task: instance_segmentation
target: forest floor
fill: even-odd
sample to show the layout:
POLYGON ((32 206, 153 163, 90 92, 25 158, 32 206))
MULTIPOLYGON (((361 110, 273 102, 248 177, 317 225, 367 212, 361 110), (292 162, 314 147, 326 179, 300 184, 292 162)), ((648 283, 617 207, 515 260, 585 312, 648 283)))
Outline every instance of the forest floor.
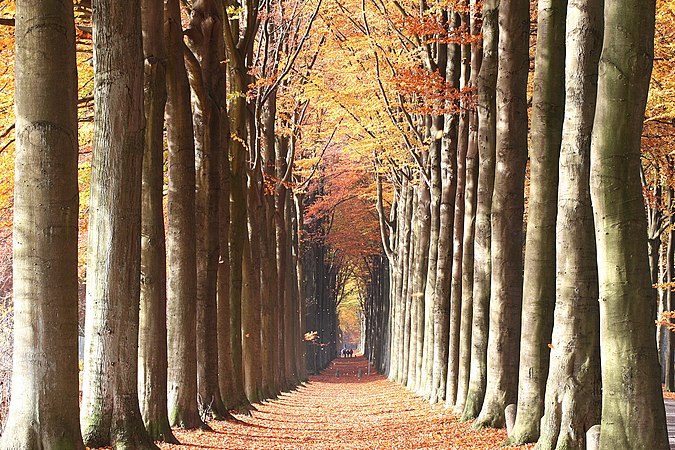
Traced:
MULTIPOLYGON (((460 422, 456 416, 440 405, 432 405, 378 374, 367 375, 367 361, 362 357, 336 359, 321 375, 310 377, 309 381, 290 393, 284 393, 277 399, 254 405, 258 409, 249 415, 236 415, 237 421, 210 422, 213 432, 176 430, 176 436, 183 445, 160 444, 162 449, 413 449, 497 449, 506 437, 506 430, 473 430, 470 423, 460 422), (364 375, 358 378, 359 367, 364 375), (340 378, 334 376, 339 368, 340 378)), ((531 449, 531 445, 511 448, 518 449, 531 449)))

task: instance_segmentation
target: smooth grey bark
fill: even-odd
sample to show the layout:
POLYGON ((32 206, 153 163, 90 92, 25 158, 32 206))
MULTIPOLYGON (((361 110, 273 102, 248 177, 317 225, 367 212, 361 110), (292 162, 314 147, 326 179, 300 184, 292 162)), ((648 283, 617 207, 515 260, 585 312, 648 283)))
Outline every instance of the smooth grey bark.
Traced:
MULTIPOLYGON (((446 114, 444 118, 441 146, 441 193, 439 215, 440 228, 437 253, 436 276, 436 285, 433 292, 433 319, 434 323, 432 389, 431 401, 444 401, 446 396, 448 362, 450 311, 450 293, 452 274, 453 230, 457 181, 457 153, 458 119, 457 114, 446 114)), ((456 44, 448 46, 446 82, 458 89, 461 72, 461 48, 456 44)), ((454 29, 459 26, 460 20, 458 14, 452 14, 450 21, 451 25, 454 29)))
POLYGON ((416 212, 416 196, 413 187, 409 184, 408 186, 406 216, 405 220, 406 226, 406 243, 404 251, 403 265, 404 269, 404 282, 402 288, 402 295, 401 340, 402 348, 399 369, 399 382, 405 385, 407 382, 410 352, 410 332, 412 277, 412 265, 415 243, 413 237, 413 231, 416 212))
POLYGON ((528 116, 526 91, 529 68, 529 0, 515 0, 501 3, 499 9, 499 55, 497 85, 497 135, 494 188, 491 223, 492 233, 492 260, 490 314, 490 334, 488 342, 487 386, 484 403, 475 426, 500 427, 504 425, 504 410, 507 405, 516 402, 518 385, 518 359, 520 339, 520 326, 523 280, 523 237, 524 183, 527 155, 528 116))
POLYGON ((78 399, 77 320, 78 289, 77 274, 78 196, 77 80, 73 10, 72 1, 53 1, 21 0, 16 3, 15 82, 16 145, 13 238, 14 341, 11 404, 0 445, 1 449, 85 450, 80 433, 78 399))
POLYGON ((465 211, 463 242, 462 273, 462 286, 460 332, 458 346, 458 363, 457 388, 454 409, 456 413, 461 414, 464 408, 468 388, 471 359, 471 341, 473 310, 474 243, 475 239, 476 192, 478 176, 478 152, 476 139, 477 127, 477 111, 470 111, 469 147, 466 160, 465 211))
MULTIPOLYGON (((392 253, 390 260, 390 272, 393 279, 390 294, 390 299, 392 315, 390 322, 390 358, 388 378, 393 381, 398 381, 399 373, 399 361, 401 357, 401 329, 400 325, 402 314, 402 301, 401 290, 403 283, 402 251, 404 243, 405 214, 407 185, 407 179, 401 176, 401 185, 395 192, 395 205, 391 205, 393 210, 395 207, 395 235, 392 240, 393 244, 390 249, 392 253)), ((379 210, 384 220, 384 215, 382 201, 382 183, 381 180, 378 186, 379 210)), ((381 233, 384 226, 384 224, 381 224, 381 233)))
POLYGON ((598 64, 602 39, 602 0, 569 0, 567 18, 567 47, 565 84, 566 96, 562 146, 560 156, 560 183, 558 197, 558 214, 556 230, 556 293, 550 369, 546 386, 545 413, 541 423, 541 434, 536 449, 586 449, 586 431, 600 421, 600 388, 599 317, 596 255, 590 189, 590 150, 597 85, 598 64))
POLYGON ((143 45, 145 64, 145 114, 146 124, 142 176, 141 219, 141 268, 139 331, 139 375, 138 379, 139 403, 145 427, 152 439, 178 443, 171 430, 168 419, 167 398, 166 258, 163 199, 164 179, 163 134, 166 97, 166 53, 164 43, 164 5, 162 0, 141 0, 142 26, 144 34, 143 45))
POLYGON ((111 446, 116 449, 157 449, 145 429, 138 404, 138 361, 141 219, 141 175, 144 140, 143 77, 143 57, 140 0, 132 0, 120 9, 112 0, 94 0, 93 5, 94 89, 95 108, 87 271, 87 294, 85 328, 85 349, 81 422, 84 444, 90 447, 111 446))
POLYGON ((600 449, 669 449, 656 347, 652 301, 653 297, 648 264, 646 220, 639 175, 641 133, 653 58, 655 1, 624 0, 606 3, 604 13, 605 31, 599 69, 598 94, 591 149, 591 195, 594 212, 600 289, 600 320, 603 394, 600 449))
POLYGON ((218 208, 220 192, 220 159, 223 152, 222 115, 225 108, 225 76, 220 64, 224 57, 223 31, 221 13, 213 0, 197 0, 192 5, 189 27, 185 32, 190 50, 186 50, 192 95, 193 111, 193 124, 195 136, 195 166, 196 178, 195 189, 196 227, 199 231, 196 235, 196 261, 197 267, 196 314, 197 382, 198 401, 203 409, 216 419, 227 417, 228 413, 222 399, 219 387, 217 337, 217 278, 219 255, 219 219, 218 208))
POLYGON ((467 396, 461 420, 473 420, 479 415, 484 399, 487 380, 487 348, 489 332, 489 312, 491 281, 491 225, 490 221, 495 172, 496 126, 496 86, 498 66, 498 42, 499 30, 497 25, 499 0, 486 0, 483 9, 483 55, 481 68, 477 80, 478 102, 478 136, 479 170, 477 189, 477 197, 474 254, 473 319, 471 342, 471 363, 467 396))
POLYGON ((565 23, 568 0, 541 0, 538 4, 538 14, 532 118, 530 166, 530 185, 524 268, 524 284, 517 416, 509 441, 518 444, 536 441, 539 435, 539 425, 544 409, 544 398, 549 360, 549 345, 551 337, 555 299, 556 267, 555 245, 556 233, 556 205, 558 189, 558 163, 561 141, 565 101, 565 23))
MULTIPOLYGON (((429 397, 431 403, 437 402, 438 390, 433 383, 434 361, 434 304, 437 272, 438 250, 438 244, 440 233, 441 170, 441 158, 442 138, 435 139, 430 147, 429 156, 430 202, 430 234, 427 270, 427 279, 424 296, 424 338, 422 362, 422 380, 420 388, 420 394, 429 397)), ((444 121, 444 116, 434 116, 432 120, 431 136, 437 137, 439 132, 442 133, 444 121)))
POLYGON ((413 284, 411 296, 412 307, 411 314, 410 354, 407 385, 408 389, 416 391, 420 381, 424 340, 425 288, 427 280, 428 258, 429 253, 431 217, 430 210, 430 188, 424 180, 420 180, 417 190, 417 212, 415 224, 415 234, 413 238, 415 243, 415 249, 413 262, 413 284))
MULTIPOLYGON (((453 407, 457 399, 460 335, 462 307, 462 289, 463 273, 465 196, 466 188, 466 168, 469 139, 469 111, 463 107, 459 113, 457 148, 457 159, 455 205, 453 232, 453 260, 452 265, 449 314, 450 318, 448 345, 448 354, 446 388, 446 407, 453 407)), ((470 45, 463 42, 460 46, 461 61, 460 74, 460 90, 467 87, 470 74, 470 45)), ((468 17, 467 13, 460 13, 461 25, 469 29, 468 17)))
POLYGON ((195 156, 190 89, 183 54, 184 47, 179 4, 178 0, 165 0, 165 15, 164 28, 167 50, 167 93, 166 120, 168 151, 168 210, 167 233, 167 266, 168 272, 167 297, 168 399, 169 420, 171 425, 183 428, 204 427, 198 411, 197 401, 196 322, 196 275, 195 184, 195 156))
MULTIPOLYGON (((468 390, 471 362, 471 339, 473 319, 474 250, 476 217, 477 189, 479 170, 478 139, 478 110, 474 108, 469 110, 469 138, 466 165, 465 210, 463 243, 462 274, 462 289, 461 322, 460 330, 458 380, 457 394, 454 409, 455 413, 461 415, 464 409, 468 390)), ((470 51, 471 71, 469 82, 469 87, 475 87, 482 60, 482 41, 472 42, 470 51)), ((479 18, 474 12, 469 21, 471 34, 476 35, 480 33, 479 18)), ((476 7, 475 0, 471 6, 476 7)))

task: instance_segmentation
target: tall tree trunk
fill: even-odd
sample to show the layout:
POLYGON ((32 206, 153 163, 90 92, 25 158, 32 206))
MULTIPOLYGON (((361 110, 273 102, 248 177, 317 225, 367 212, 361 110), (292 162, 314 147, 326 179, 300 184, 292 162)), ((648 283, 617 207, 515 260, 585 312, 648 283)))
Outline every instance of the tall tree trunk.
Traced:
POLYGON ((94 99, 97 113, 95 117, 94 130, 87 274, 87 303, 83 392, 81 421, 84 443, 90 447, 112 446, 117 449, 150 449, 157 448, 145 430, 138 403, 138 341, 140 281, 141 177, 144 135, 143 91, 143 59, 140 0, 132 0, 121 9, 109 0, 94 0, 93 5, 94 70, 95 74, 94 99))
MULTIPOLYGON (((226 151, 220 159, 220 174, 221 192, 219 200, 219 248, 220 252, 217 280, 217 308, 218 334, 217 338, 218 346, 218 369, 219 375, 218 379, 221 397, 226 408, 237 406, 234 402, 235 398, 235 387, 232 373, 234 369, 233 365, 232 352, 229 291, 230 285, 229 229, 230 225, 230 164, 229 157, 226 151)), ((229 135, 229 119, 225 114, 221 117, 222 125, 222 134, 225 136, 229 135)))
POLYGON ((193 99, 193 123, 195 135, 195 153, 196 189, 195 195, 196 227, 200 232, 196 234, 197 283, 196 296, 197 375, 198 397, 202 409, 215 418, 222 418, 229 415, 222 401, 218 380, 217 321, 217 302, 216 298, 219 251, 219 218, 218 209, 220 190, 220 160, 222 152, 221 115, 225 108, 224 101, 226 95, 224 74, 220 66, 224 56, 223 30, 221 17, 214 0, 198 0, 193 3, 189 27, 186 33, 192 54, 188 53, 188 63, 193 99))
MULTIPOLYGON (((434 335, 433 343, 434 347, 432 383, 432 401, 443 401, 446 397, 449 341, 449 320, 452 270, 453 240, 453 230, 457 181, 456 175, 458 124, 458 118, 456 114, 445 114, 441 150, 441 196, 439 214, 440 228, 438 244, 436 285, 434 290, 433 305, 434 335)), ((459 89, 461 53, 460 45, 454 44, 448 47, 448 65, 446 73, 446 82, 459 89)), ((457 28, 459 24, 459 15, 453 13, 450 20, 452 28, 457 28)))
POLYGON ((431 403, 437 403, 439 390, 434 383, 433 375, 434 371, 434 302, 437 276, 438 246, 440 231, 441 175, 441 159, 442 133, 444 121, 444 116, 440 115, 432 118, 431 134, 434 139, 429 152, 430 192, 430 241, 427 268, 427 279, 424 296, 424 342, 423 347, 422 384, 420 388, 420 393, 430 398, 431 403))
POLYGON ((473 310, 474 247, 475 235, 476 191, 478 177, 477 118, 477 111, 470 111, 469 128, 469 145, 466 162, 465 213, 463 239, 461 310, 458 363, 457 390, 454 409, 457 414, 462 414, 465 405, 468 388, 471 359, 471 341, 473 310))
POLYGON ((412 301, 411 332, 409 370, 407 385, 410 390, 416 391, 420 380, 423 353, 424 337, 424 328, 425 300, 424 296, 425 290, 429 256, 431 219, 430 212, 430 189, 426 182, 420 180, 418 191, 417 233, 413 238, 416 244, 414 256, 414 267, 412 301))
MULTIPOLYGON (((454 409, 455 413, 462 415, 468 391, 471 362, 471 339, 473 320, 474 249, 475 237, 477 190, 479 170, 478 139, 478 113, 477 109, 471 109, 469 119, 469 138, 466 167, 465 210, 462 268, 462 296, 458 380, 457 396, 454 409)), ((468 86, 475 88, 482 61, 483 53, 482 40, 471 43, 471 73, 468 86)), ((480 34, 481 16, 477 9, 476 0, 472 0, 471 4, 470 33, 475 36, 480 34)))
MULTIPOLYGON (((675 217, 672 213, 675 203, 675 190, 672 186, 668 191, 668 203, 671 213, 669 220, 668 242, 665 256, 666 262, 666 278, 665 282, 672 288, 666 289, 665 296, 665 307, 666 311, 672 311, 675 307, 673 303, 673 293, 672 284, 675 280, 675 217)), ((663 365, 665 390, 672 392, 675 388, 675 374, 674 359, 675 345, 673 345, 673 333, 672 329, 666 329, 664 339, 664 354, 663 365)), ((670 318, 669 322, 674 322, 670 318)))
MULTIPOLYGON (((562 147, 560 155, 560 183, 558 197, 558 214, 556 230, 556 293, 550 369, 546 387, 545 414, 541 422, 541 436, 537 444, 538 449, 586 449, 585 431, 597 423, 600 416, 600 371, 597 267, 589 180, 590 172, 590 138, 592 132, 602 31, 602 0, 569 0, 567 16, 567 52, 565 84, 566 95, 562 147)), ((536 440, 537 435, 530 435, 530 441, 536 440)))
POLYGON ((461 420, 473 420, 479 415, 484 399, 487 380, 487 353, 489 322, 489 312, 491 281, 491 216, 495 171, 496 125, 496 86, 498 66, 498 12, 499 2, 495 0, 486 0, 483 9, 483 59, 477 82, 478 100, 477 104, 479 127, 478 132, 479 174, 477 188, 477 201, 474 252, 474 278, 471 362, 468 393, 461 420))
POLYGON ((186 428, 203 426, 197 406, 196 319, 195 295, 196 291, 195 168, 194 138, 189 84, 183 57, 183 34, 178 0, 165 0, 165 35, 167 47, 167 99, 166 112, 168 152, 168 202, 167 247, 168 280, 167 301, 168 367, 168 400, 169 420, 171 425, 186 428))
POLYGON ((599 70, 598 95, 591 149, 591 191, 595 222, 599 276, 603 398, 600 449, 665 449, 669 447, 654 334, 653 297, 647 256, 646 221, 639 176, 641 132, 652 65, 655 10, 655 1, 626 0, 605 3, 605 32, 599 70))
POLYGON ((504 425, 504 410, 507 405, 516 401, 518 384, 518 363, 523 277, 523 237, 524 183, 527 154, 527 140, 528 122, 526 89, 529 69, 529 0, 516 0, 499 4, 499 56, 497 86, 497 133, 495 183, 492 208, 492 262, 487 383, 485 401, 475 426, 500 427, 504 425))
POLYGON ((276 240, 274 195, 270 188, 276 176, 275 169, 276 160, 275 145, 276 93, 274 91, 263 106, 261 125, 262 168, 264 185, 263 192, 264 213, 263 224, 263 235, 260 240, 261 264, 261 290, 262 296, 261 315, 262 369, 263 387, 268 397, 278 394, 279 390, 275 377, 278 358, 276 339, 278 335, 278 325, 277 316, 278 274, 276 264, 276 240))
POLYGON ((555 273, 556 205, 558 182, 558 167, 565 102, 565 23, 568 0, 540 0, 538 6, 537 45, 535 67, 530 168, 530 186, 524 269, 524 281, 522 327, 517 418, 510 441, 516 443, 535 442, 539 435, 539 425, 544 409, 544 398, 549 361, 549 349, 547 345, 550 341, 553 324, 556 278, 555 273))
POLYGON ((260 248, 258 240, 262 236, 261 224, 262 210, 261 191, 261 187, 256 179, 258 170, 254 169, 255 174, 250 174, 247 192, 247 202, 249 211, 248 218, 248 236, 246 236, 246 247, 244 257, 244 294, 242 298, 242 317, 244 376, 244 387, 249 402, 254 403, 262 400, 261 383, 262 368, 261 349, 261 295, 260 248))
POLYGON ((52 1, 21 0, 16 3, 15 83, 16 147, 13 236, 14 342, 11 404, 0 447, 4 449, 84 450, 78 416, 77 319, 77 258, 78 202, 77 166, 78 152, 77 123, 77 79, 72 1, 52 1))
POLYGON ((414 278, 414 258, 416 245, 414 228, 416 226, 418 206, 418 197, 414 188, 409 186, 410 191, 408 200, 409 204, 407 213, 409 217, 405 220, 409 223, 408 240, 408 248, 406 254, 405 271, 405 284, 403 292, 403 297, 405 301, 405 310, 402 318, 403 326, 402 334, 403 350, 403 357, 401 361, 401 384, 407 385, 409 374, 410 365, 411 353, 411 335, 413 308, 414 278))
MULTIPOLYGON (((242 288, 244 243, 247 230, 246 182, 245 163, 246 155, 245 144, 247 135, 246 128, 246 106, 243 94, 246 90, 245 76, 242 62, 237 66, 231 66, 229 80, 231 80, 229 91, 233 98, 229 107, 230 131, 229 149, 231 164, 231 172, 230 185, 231 189, 230 204, 229 250, 230 262, 230 327, 233 365, 232 372, 234 391, 230 403, 239 406, 248 404, 244 389, 244 374, 242 354, 242 288)), ((230 58, 233 52, 228 48, 230 58)))
POLYGON ((146 123, 142 178, 141 221, 141 270, 139 336, 139 403, 146 430, 152 439, 178 443, 169 426, 167 403, 167 365, 166 290, 166 255, 163 198, 164 180, 163 134, 166 97, 166 53, 164 43, 164 3, 160 0, 142 0, 142 26, 144 34, 143 42, 145 62, 145 113, 146 123))
MULTIPOLYGON (((461 321, 462 299, 463 249, 464 217, 465 209, 466 168, 469 134, 469 117, 467 108, 462 108, 459 115, 457 146, 457 164, 455 205, 453 231, 452 267, 450 297, 450 319, 448 344, 448 363, 446 385, 446 406, 453 407, 457 399, 457 394, 459 363, 459 344, 461 321)), ((470 74, 470 45, 465 43, 460 46, 461 52, 460 89, 466 88, 470 74)), ((460 13, 461 25, 469 29, 468 14, 460 13)))

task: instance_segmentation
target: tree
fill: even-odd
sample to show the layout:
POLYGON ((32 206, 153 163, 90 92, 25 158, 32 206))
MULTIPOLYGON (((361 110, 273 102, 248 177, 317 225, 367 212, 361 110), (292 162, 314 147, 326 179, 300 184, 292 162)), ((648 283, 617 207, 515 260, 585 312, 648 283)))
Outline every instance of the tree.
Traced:
POLYGON ((626 0, 606 3, 604 8, 605 30, 599 70, 598 95, 591 147, 591 196, 594 212, 600 291, 600 322, 603 396, 600 449, 629 448, 668 449, 668 442, 654 334, 654 318, 652 314, 652 293, 647 252, 646 220, 640 184, 640 140, 653 55, 655 1, 626 0))
MULTIPOLYGON (((458 383, 457 396, 454 409, 457 414, 462 414, 466 403, 471 365, 471 340, 473 317, 474 250, 478 183, 479 171, 478 138, 478 112, 474 104, 469 109, 469 136, 466 167, 465 212, 463 240, 462 275, 461 324, 460 331, 458 383)), ((483 53, 482 41, 477 39, 471 43, 471 71, 469 85, 474 90, 481 66, 483 53)), ((474 0, 471 5, 470 31, 473 36, 480 34, 481 20, 481 15, 474 0)))
POLYGON ((518 363, 521 307, 523 282, 522 263, 524 192, 524 183, 527 154, 527 128, 528 123, 526 89, 529 66, 529 0, 518 0, 499 4, 499 55, 497 85, 497 130, 494 191, 492 206, 491 228, 492 264, 487 379, 486 397, 475 426, 486 426, 499 427, 504 425, 504 408, 517 400, 518 363))
POLYGON ((602 30, 602 1, 570 0, 568 4, 565 113, 560 156, 560 183, 558 195, 558 214, 556 230, 556 292, 550 368, 546 387, 545 412, 537 448, 545 449, 586 448, 586 431, 598 422, 600 411, 600 344, 596 253, 590 191, 590 151, 597 84, 598 62, 600 54, 602 30))
POLYGON ((128 2, 125 8, 116 7, 111 0, 95 0, 93 4, 95 89, 94 96, 97 112, 95 120, 87 281, 87 310, 85 326, 85 349, 83 395, 81 417, 83 438, 87 446, 96 447, 111 445, 119 449, 152 449, 156 447, 145 430, 138 404, 137 373, 140 276, 141 175, 144 135, 143 90, 143 53, 141 37, 141 9, 139 0, 128 2))
POLYGON ((498 42, 499 38, 498 19, 499 1, 489 0, 484 3, 483 14, 483 55, 481 69, 478 75, 477 84, 478 99, 477 103, 478 117, 478 141, 479 163, 474 251, 473 314, 471 361, 468 392, 461 420, 471 420, 477 418, 484 400, 487 378, 487 358, 491 273, 491 216, 495 171, 496 121, 496 88, 498 65, 498 42))
POLYGON ((567 10, 567 0, 548 0, 538 2, 537 44, 536 49, 530 166, 530 186, 524 269, 524 282, 517 418, 510 442, 519 443, 536 441, 539 435, 539 424, 544 408, 544 396, 548 371, 549 352, 555 300, 556 266, 555 250, 556 228, 556 199, 558 192, 558 167, 565 102, 565 22, 567 10))
POLYGON ((141 220, 141 280, 139 326, 139 402, 146 429, 152 439, 177 443, 169 425, 167 405, 167 340, 166 317, 166 255, 163 198, 164 180, 163 133, 166 98, 166 55, 163 30, 164 6, 161 0, 142 0, 141 6, 145 65, 145 112, 146 124, 142 176, 141 220))
POLYGON ((167 297, 168 369, 168 385, 169 419, 172 426, 191 428, 204 426, 197 407, 196 318, 196 241, 195 218, 195 154, 189 82, 183 57, 184 45, 179 4, 178 0, 166 0, 164 28, 167 50, 167 94, 166 119, 168 150, 168 208, 167 241, 168 286, 167 297))
POLYGON ((225 113, 225 73, 220 64, 224 57, 224 48, 221 10, 213 0, 200 0, 193 3, 189 27, 185 33, 188 37, 189 52, 187 56, 193 99, 193 124, 195 132, 196 205, 196 226, 199 231, 196 242, 197 260, 197 306, 196 310, 197 332, 197 375, 198 393, 204 405, 210 405, 210 411, 217 418, 227 417, 228 413, 221 398, 218 369, 217 302, 216 298, 219 251, 219 218, 218 209, 220 190, 220 161, 223 151, 221 127, 223 122, 221 115, 225 113))
POLYGON ((78 147, 77 130, 77 76, 75 58, 75 38, 72 2, 20 0, 16 6, 16 68, 15 103, 17 144, 16 149, 14 215, 14 351, 12 385, 13 389, 9 415, 0 444, 3 449, 33 448, 83 450, 78 414, 77 321, 77 231, 78 209, 77 160, 78 147))

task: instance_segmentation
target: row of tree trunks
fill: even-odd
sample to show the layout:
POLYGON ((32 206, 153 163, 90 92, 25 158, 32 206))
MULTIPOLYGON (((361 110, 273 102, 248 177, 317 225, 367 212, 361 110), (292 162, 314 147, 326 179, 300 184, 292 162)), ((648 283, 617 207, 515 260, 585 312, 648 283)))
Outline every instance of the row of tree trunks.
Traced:
MULTIPOLYGON (((653 3, 642 9, 629 0, 620 6, 593 0, 539 1, 533 98, 526 243, 523 236, 526 164, 528 160, 528 124, 527 81, 530 68, 530 2, 487 1, 480 12, 462 7, 441 14, 451 30, 467 29, 476 35, 482 21, 481 42, 449 44, 442 53, 438 46, 427 47, 427 69, 442 72, 450 87, 476 86, 476 105, 439 117, 417 116, 418 135, 427 139, 429 153, 411 151, 412 173, 394 169, 389 175, 395 197, 388 215, 384 209, 382 175, 378 175, 378 212, 384 251, 390 266, 388 368, 389 377, 433 402, 443 401, 476 426, 503 427, 507 405, 516 407, 515 424, 507 444, 537 443, 536 449, 586 448, 586 430, 601 423, 601 447, 643 448, 634 430, 643 430, 648 448, 664 448, 663 403, 659 393, 653 322, 656 317, 654 289, 650 289, 643 202, 639 187, 639 140, 652 51, 653 3), (644 416, 620 408, 620 404, 638 405, 644 416), (625 244, 629 234, 645 237, 625 244), (433 64, 441 60, 447 63, 443 70, 433 64), (635 397, 637 388, 648 394, 635 397), (625 6, 631 13, 618 13, 625 6)), ((369 293, 366 314, 366 352, 373 359, 383 311, 369 293)), ((662 355, 671 355, 670 331, 663 331, 662 355)), ((652 282, 658 281, 658 252, 652 251, 652 282)), ((672 362, 668 362, 664 375, 672 380, 672 362)), ((372 287, 380 283, 378 276, 371 274, 372 287)), ((672 269, 672 253, 668 260, 664 273, 672 269)), ((669 292, 663 301, 670 308, 669 292)))
MULTIPOLYGON (((17 10, 17 124, 15 251, 16 333, 13 386, 27 391, 14 394, 10 416, 0 444, 3 448, 73 448, 112 446, 118 449, 155 449, 155 440, 177 443, 170 427, 207 428, 202 419, 229 417, 227 409, 270 397, 303 381, 305 317, 302 243, 303 199, 283 183, 284 195, 265 191, 265 175, 273 178, 275 157, 274 104, 267 120, 267 169, 260 165, 263 141, 253 140, 245 147, 252 128, 243 95, 249 82, 242 69, 249 59, 256 21, 240 36, 237 19, 227 18, 223 1, 199 0, 192 3, 189 28, 183 32, 179 0, 136 0, 122 8, 102 0, 93 3, 95 117, 89 228, 84 370, 81 414, 78 418, 77 345, 77 96, 73 2, 19 2, 17 10), (168 187, 164 186, 164 123, 168 146, 168 187), (42 355, 49 355, 43 372, 33 365, 42 355), (287 301, 277 307, 276 296, 279 284, 287 301), (231 87, 225 87, 228 49, 231 87), (244 35, 250 47, 231 44, 244 35), (286 371, 276 380, 280 360, 286 371), (165 224, 163 193, 168 192, 165 224), (226 98, 233 97, 228 115, 226 98), (280 240, 275 225, 282 226, 280 240)), ((334 305, 325 322, 328 339, 335 341, 335 304, 327 283, 321 298, 334 305)), ((292 162, 292 148, 280 158, 292 162)), ((256 6, 244 12, 253 18, 256 6)))

